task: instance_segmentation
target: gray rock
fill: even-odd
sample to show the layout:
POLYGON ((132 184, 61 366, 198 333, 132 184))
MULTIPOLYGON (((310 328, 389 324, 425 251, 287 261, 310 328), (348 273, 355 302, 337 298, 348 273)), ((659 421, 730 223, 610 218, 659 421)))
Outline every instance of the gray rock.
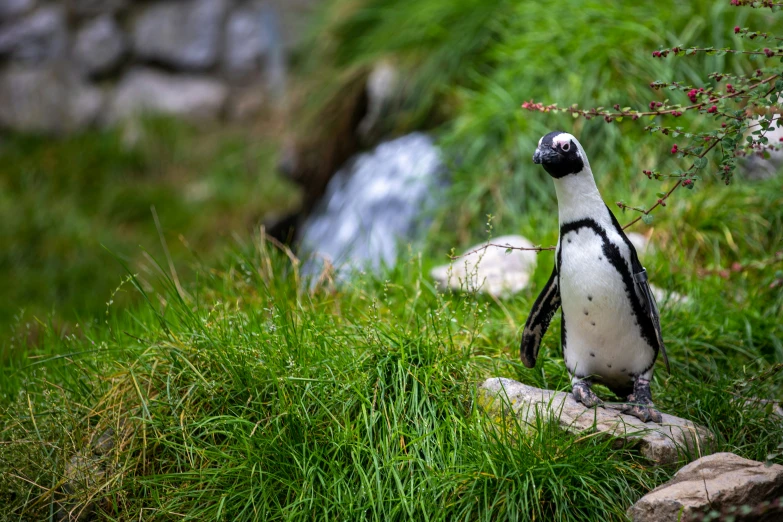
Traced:
POLYGON ((104 15, 90 21, 81 28, 76 35, 72 52, 73 58, 82 72, 90 76, 96 76, 111 70, 117 65, 127 49, 126 41, 122 32, 111 15, 104 15))
POLYGON ((107 122, 111 124, 127 118, 145 113, 157 113, 179 116, 194 121, 214 120, 220 117, 224 107, 228 93, 227 87, 219 81, 207 77, 191 75, 176 75, 138 68, 130 71, 121 79, 114 92, 107 115, 107 122))
POLYGON ((73 73, 62 68, 50 66, 40 66, 32 68, 16 66, 8 69, 0 73, 0 111, 0 127, 8 128, 20 131, 46 133, 60 133, 69 132, 87 127, 95 121, 103 105, 103 94, 99 89, 84 83, 73 73))
POLYGON ((482 383, 479 390, 479 405, 493 417, 502 417, 503 412, 516 415, 523 424, 531 424, 537 415, 553 415, 563 429, 574 434, 597 431, 614 438, 618 446, 637 445, 641 454, 651 461, 660 464, 668 464, 678 462, 687 456, 701 453, 712 444, 713 437, 707 430, 687 420, 663 413, 663 424, 644 423, 635 417, 621 413, 622 404, 606 404, 605 408, 589 409, 577 402, 570 393, 538 389, 506 378, 491 378, 482 383))
POLYGON ((207 69, 216 64, 219 55, 222 36, 222 25, 226 9, 226 0, 191 0, 150 4, 146 6, 136 20, 133 29, 133 46, 137 55, 144 59, 184 69, 195 70, 207 69))
POLYGON ((0 0, 0 22, 20 16, 30 11, 35 6, 35 0, 0 0))
POLYGON ((69 12, 80 17, 91 17, 104 14, 112 14, 123 9, 127 6, 127 0, 66 0, 66 2, 69 12))
POLYGON ((40 8, 24 18, 3 24, 0 28, 0 57, 8 57, 15 61, 30 63, 40 63, 57 59, 64 56, 67 45, 67 32, 64 11, 60 5, 49 5, 40 8))
POLYGON ((236 9, 229 16, 226 27, 226 35, 223 59, 223 64, 226 71, 233 76, 245 76, 262 70, 273 44, 272 35, 268 29, 267 18, 269 14, 264 12, 264 8, 260 6, 249 6, 236 9))
MULTIPOLYGON (((731 453, 717 453, 699 459, 685 466, 676 473, 673 479, 650 492, 629 508, 628 513, 634 522, 662 522, 701 519, 701 514, 710 510, 722 511, 729 506, 755 506, 764 501, 769 501, 783 496, 783 466, 779 465, 766 466, 760 462, 748 460, 731 453)), ((783 510, 777 512, 782 518, 769 518, 768 520, 783 520, 783 510)))
POLYGON ((69 460, 65 467, 62 483, 62 491, 65 495, 58 498, 55 503, 57 510, 55 514, 57 520, 72 522, 94 520, 95 502, 94 493, 106 479, 108 474, 114 468, 111 457, 114 451, 117 438, 112 428, 108 428, 92 441, 90 445, 77 451, 69 460))
POLYGON ((460 257, 449 264, 436 267, 430 273, 440 287, 485 293, 495 296, 513 295, 526 287, 536 266, 537 252, 516 250, 506 253, 507 247, 534 248, 533 244, 522 236, 509 235, 493 239, 489 242, 494 245, 503 245, 503 247, 489 246, 485 243, 472 246, 460 257))

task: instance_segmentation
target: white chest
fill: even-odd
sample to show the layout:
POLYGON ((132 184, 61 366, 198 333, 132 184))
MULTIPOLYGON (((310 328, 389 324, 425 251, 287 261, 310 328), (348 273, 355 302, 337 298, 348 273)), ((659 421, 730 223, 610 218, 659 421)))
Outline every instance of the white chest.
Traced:
POLYGON ((615 263, 620 262, 627 272, 631 274, 630 251, 613 230, 604 230, 607 240, 618 247, 620 260, 616 255, 609 259, 603 236, 591 228, 581 228, 567 233, 560 238, 561 264, 559 273, 565 334, 564 343, 564 355, 567 367, 572 374, 581 377, 593 376, 596 381, 611 385, 624 386, 637 374, 649 366, 654 356, 654 349, 643 339, 631 301, 633 288, 629 288, 626 281, 615 263))

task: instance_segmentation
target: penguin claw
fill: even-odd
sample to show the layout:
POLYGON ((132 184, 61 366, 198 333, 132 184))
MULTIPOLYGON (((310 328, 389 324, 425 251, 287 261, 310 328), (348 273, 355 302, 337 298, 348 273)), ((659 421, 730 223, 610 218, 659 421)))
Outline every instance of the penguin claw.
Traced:
POLYGON ((590 388, 588 384, 582 381, 577 383, 572 386, 572 393, 576 401, 588 408, 599 407, 597 406, 603 407, 603 402, 590 388))
POLYGON ((651 421, 658 424, 662 423, 662 414, 652 406, 638 405, 630 405, 623 409, 622 413, 630 415, 635 417, 646 423, 647 422, 651 421))

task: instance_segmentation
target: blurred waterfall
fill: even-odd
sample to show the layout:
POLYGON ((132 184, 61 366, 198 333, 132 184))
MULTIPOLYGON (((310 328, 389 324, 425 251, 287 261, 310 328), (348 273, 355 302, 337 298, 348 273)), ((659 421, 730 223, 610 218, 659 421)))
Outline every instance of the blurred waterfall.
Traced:
POLYGON ((440 154, 431 137, 421 133, 414 133, 380 144, 372 151, 358 155, 332 177, 323 197, 301 228, 299 237, 302 255, 311 259, 305 264, 304 273, 311 274, 319 272, 325 258, 336 266, 340 275, 344 276, 353 269, 367 269, 378 271, 382 265, 393 266, 398 257, 397 244, 419 240, 424 230, 423 224, 427 211, 433 208, 444 169, 440 154))

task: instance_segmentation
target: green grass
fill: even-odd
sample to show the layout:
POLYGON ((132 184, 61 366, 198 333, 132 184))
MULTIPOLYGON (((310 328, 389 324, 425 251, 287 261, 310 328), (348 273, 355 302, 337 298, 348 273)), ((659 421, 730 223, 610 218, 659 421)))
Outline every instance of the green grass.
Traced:
MULTIPOLYGON (((33 341, 38 334, 38 321, 48 317, 69 332, 79 320, 88 321, 102 313, 124 273, 115 256, 125 259, 134 272, 148 274, 151 266, 146 255, 164 256, 152 208, 156 212, 175 266, 186 276, 192 253, 213 260, 234 234, 249 234, 267 215, 289 211, 297 206, 297 190, 275 174, 276 142, 266 135, 250 128, 225 129, 195 128, 171 120, 151 120, 132 131, 89 132, 57 140, 31 136, 10 135, 0 143, 0 272, 0 331, 5 338, 11 330, 28 330, 33 341)), ((121 300, 129 294, 121 292, 113 297, 121 300)), ((2 350, 0 361, 11 355, 2 350)))
MULTIPOLYGON (((645 492, 666 480, 675 469, 653 467, 632 449, 614 450, 609 441, 565 435, 546 417, 524 427, 511 418, 499 423, 484 415, 476 403, 476 384, 488 376, 502 375, 539 386, 568 390, 568 380, 559 353, 557 320, 545 340, 537 368, 525 369, 517 358, 519 331, 537 291, 546 278, 552 255, 542 253, 532 289, 501 303, 471 294, 438 294, 425 274, 435 259, 414 254, 380 278, 364 276, 343 287, 321 286, 309 291, 289 256, 259 238, 251 244, 236 246, 222 265, 203 265, 183 284, 187 294, 180 294, 165 267, 153 287, 131 280, 145 303, 124 311, 111 307, 107 325, 94 325, 65 338, 48 329, 38 352, 59 355, 34 358, 17 375, 22 389, 6 389, 0 437, 0 501, 15 516, 43 519, 64 496, 61 490, 69 458, 112 427, 116 449, 98 459, 106 473, 77 496, 91 494, 103 519, 281 520, 337 519, 356 520, 492 520, 510 518, 545 520, 624 520, 625 509, 645 492)), ((728 280, 696 274, 695 266, 712 266, 715 252, 731 252, 725 232, 710 230, 710 215, 693 216, 692 205, 711 208, 716 194, 697 191, 664 214, 674 223, 688 216, 694 230, 666 240, 660 234, 657 252, 644 257, 654 282, 690 295, 692 305, 664 306, 662 319, 673 370, 671 376, 659 369, 652 390, 662 410, 701 422, 716 433, 716 451, 730 451, 761 461, 781 443, 779 421, 761 405, 744 404, 748 397, 780 397, 783 354, 778 324, 783 300, 779 288, 769 288, 770 269, 735 271, 728 280)), ((738 221, 748 245, 737 248, 757 258, 773 255, 780 239, 751 224, 760 220, 777 224, 783 216, 779 182, 740 185, 721 206, 735 216, 751 205, 757 213, 749 224, 738 221)), ((554 216, 541 215, 545 237, 555 232, 554 216)))

